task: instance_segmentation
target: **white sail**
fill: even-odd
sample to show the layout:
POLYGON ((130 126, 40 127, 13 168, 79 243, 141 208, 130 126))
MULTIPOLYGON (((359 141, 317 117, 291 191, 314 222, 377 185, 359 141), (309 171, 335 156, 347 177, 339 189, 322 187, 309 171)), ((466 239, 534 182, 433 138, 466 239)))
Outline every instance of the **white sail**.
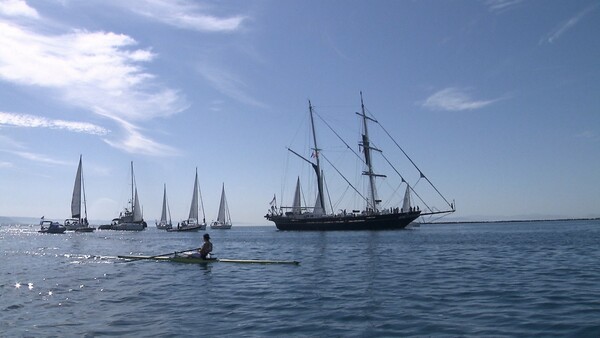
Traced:
POLYGON ((226 222, 226 214, 227 208, 226 199, 225 195, 224 184, 223 184, 221 197, 219 209, 217 218, 217 222, 224 223, 226 222))
MULTIPOLYGON (((314 211, 313 209, 313 214, 318 215, 323 215, 325 212, 324 208, 322 206, 323 204, 321 200, 321 196, 318 192, 317 194, 317 198, 315 204, 314 211)), ((323 186, 322 182, 323 178, 323 172, 321 172, 320 182, 317 183, 321 186, 323 186)))
POLYGON ((316 200, 314 209, 313 213, 316 215, 323 215, 324 213, 324 211, 322 207, 321 206, 321 200, 319 195, 317 195, 317 200, 316 200))
POLYGON ((166 185, 165 183, 164 188, 163 202, 162 206, 161 221, 160 219, 161 224, 166 224, 167 222, 167 200, 166 189, 166 185))
POLYGON ((230 229, 232 225, 230 216, 226 197, 223 183, 221 196, 218 213, 216 221, 213 221, 210 225, 212 229, 230 229))
POLYGON ((73 192, 71 206, 71 212, 72 218, 81 219, 81 194, 82 188, 81 190, 82 182, 82 159, 80 155, 80 159, 75 180, 73 192))
POLYGON ((402 212, 407 212, 409 211, 411 206, 410 195, 410 186, 407 185, 407 186, 404 197, 402 208, 402 212))
POLYGON ((188 219, 193 219, 198 220, 199 213, 198 210, 198 190, 199 192, 198 183, 198 178, 197 169, 196 172, 194 187, 193 195, 191 205, 188 219))
POLYGON ((295 214, 300 214, 301 212, 301 198, 300 181, 298 176, 297 182, 292 208, 292 212, 295 214))
POLYGON ((137 188, 135 188, 135 194, 133 208, 133 222, 139 222, 143 221, 143 218, 141 209, 138 197, 137 188))

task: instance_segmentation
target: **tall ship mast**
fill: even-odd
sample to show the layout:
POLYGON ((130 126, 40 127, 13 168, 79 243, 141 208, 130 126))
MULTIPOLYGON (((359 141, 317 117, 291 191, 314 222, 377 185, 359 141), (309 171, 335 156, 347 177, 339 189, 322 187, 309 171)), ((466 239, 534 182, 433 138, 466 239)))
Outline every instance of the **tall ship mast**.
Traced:
MULTIPOLYGON (((265 216, 267 220, 274 222, 278 230, 307 231, 366 230, 384 230, 403 229, 420 216, 455 212, 453 203, 448 203, 446 199, 442 196, 449 208, 445 210, 432 209, 428 207, 422 211, 419 206, 412 206, 410 195, 412 189, 398 171, 394 169, 402 179, 402 183, 408 185, 402 202, 397 206, 381 208, 381 201, 378 197, 376 182, 376 178, 386 178, 386 175, 375 173, 372 157, 372 153, 382 153, 382 151, 372 145, 369 136, 368 123, 380 124, 377 120, 366 113, 363 98, 361 92, 361 112, 356 114, 361 117, 362 132, 359 144, 365 169, 361 174, 367 177, 367 193, 365 198, 344 176, 344 179, 365 202, 364 210, 341 210, 337 213, 326 211, 324 175, 321 166, 321 150, 318 146, 315 127, 314 108, 309 100, 309 111, 312 140, 311 156, 315 160, 310 160, 293 150, 288 148, 290 152, 311 165, 315 173, 316 179, 317 195, 314 207, 304 207, 300 206, 301 194, 300 182, 298 178, 294 198, 294 204, 290 207, 277 207, 275 196, 271 204, 271 208, 265 216)), ((422 178, 424 178, 433 186, 404 151, 400 148, 404 154, 417 169, 422 178)), ((439 193, 438 189, 434 187, 435 191, 439 193)), ((333 168, 341 175, 338 169, 333 168)))

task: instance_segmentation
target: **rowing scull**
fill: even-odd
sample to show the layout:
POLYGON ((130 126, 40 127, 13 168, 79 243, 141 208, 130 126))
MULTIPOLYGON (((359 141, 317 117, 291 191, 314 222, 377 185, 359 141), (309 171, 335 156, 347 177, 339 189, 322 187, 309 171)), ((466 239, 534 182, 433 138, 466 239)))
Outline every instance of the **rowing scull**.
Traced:
POLYGON ((241 259, 220 259, 222 258, 205 259, 193 257, 181 256, 150 256, 128 255, 119 255, 118 258, 126 259, 131 260, 147 260, 166 261, 182 263, 200 264, 209 263, 219 262, 226 263, 235 263, 258 264, 287 264, 298 265, 301 263, 297 261, 269 260, 263 260, 241 259))

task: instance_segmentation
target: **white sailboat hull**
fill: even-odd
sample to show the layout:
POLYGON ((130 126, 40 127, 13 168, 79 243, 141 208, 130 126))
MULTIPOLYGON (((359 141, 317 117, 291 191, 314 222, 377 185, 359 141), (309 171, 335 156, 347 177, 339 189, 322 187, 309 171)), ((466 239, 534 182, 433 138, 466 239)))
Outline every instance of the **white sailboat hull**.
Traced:
POLYGON ((156 228, 162 230, 172 229, 172 224, 168 223, 161 223, 163 222, 156 224, 156 228))
POLYGON ((178 224, 177 227, 173 227, 172 229, 168 229, 166 230, 170 232, 185 231, 196 231, 205 230, 206 228, 206 224, 204 223, 199 223, 195 220, 188 220, 183 222, 183 224, 178 224))
POLYGON ((218 222, 213 222, 210 226, 211 229, 231 229, 232 226, 233 225, 229 223, 229 224, 218 222))
POLYGON ((91 227, 87 224, 81 222, 80 220, 76 219, 66 219, 64 223, 64 225, 67 231, 88 232, 92 232, 95 228, 91 227))

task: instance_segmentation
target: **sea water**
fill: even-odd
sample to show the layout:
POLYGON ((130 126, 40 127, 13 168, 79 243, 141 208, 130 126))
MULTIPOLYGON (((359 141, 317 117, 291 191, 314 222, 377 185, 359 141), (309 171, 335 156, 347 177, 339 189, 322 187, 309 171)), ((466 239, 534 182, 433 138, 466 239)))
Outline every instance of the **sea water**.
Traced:
POLYGON ((279 232, 274 226, 236 227, 230 230, 210 230, 216 256, 223 258, 297 260, 301 265, 257 265, 218 263, 198 265, 150 261, 125 261, 114 256, 132 254, 156 255, 201 246, 203 233, 170 233, 150 227, 142 232, 97 231, 90 233, 40 234, 37 226, 0 226, 0 337, 92 337, 111 336, 196 337, 233 336, 256 337, 380 337, 433 336, 552 336, 599 337, 600 330, 600 221, 584 221, 427 225, 403 231, 353 232, 279 232))

